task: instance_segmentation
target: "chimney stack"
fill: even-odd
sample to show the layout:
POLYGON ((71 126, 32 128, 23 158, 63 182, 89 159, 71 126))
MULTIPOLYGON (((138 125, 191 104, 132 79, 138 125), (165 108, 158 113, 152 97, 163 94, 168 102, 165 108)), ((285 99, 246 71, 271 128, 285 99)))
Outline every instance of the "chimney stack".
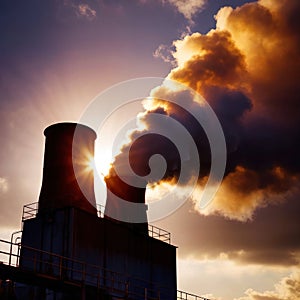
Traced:
POLYGON ((45 129, 44 134, 46 138, 45 145, 43 175, 42 185, 39 200, 39 213, 45 213, 53 211, 60 208, 69 207, 75 207, 96 215, 97 213, 94 191, 94 177, 92 165, 92 160, 94 156, 94 142, 96 138, 96 133, 90 128, 84 125, 73 123, 58 123, 50 126, 45 129))
POLYGON ((108 218, 117 220, 126 223, 133 223, 129 225, 134 229, 147 234, 148 233, 147 212, 147 206, 145 203, 145 197, 147 182, 142 180, 137 177, 133 176, 122 176, 121 178, 116 174, 114 170, 111 170, 110 174, 104 178, 107 186, 107 198, 105 210, 105 217, 108 218))

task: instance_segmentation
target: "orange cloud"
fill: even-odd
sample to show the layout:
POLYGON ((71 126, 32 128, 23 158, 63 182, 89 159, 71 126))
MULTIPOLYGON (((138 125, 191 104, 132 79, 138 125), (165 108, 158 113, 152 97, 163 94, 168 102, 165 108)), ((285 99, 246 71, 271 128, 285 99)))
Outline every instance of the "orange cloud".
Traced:
POLYGON ((61 16, 59 16, 63 19, 67 18, 71 18, 73 17, 68 14, 71 13, 77 18, 82 19, 84 19, 89 21, 93 21, 97 16, 97 11, 90 6, 89 4, 85 3, 76 3, 76 1, 72 0, 64 0, 63 3, 58 6, 60 11, 61 16))
POLYGON ((182 40, 174 42, 174 46, 176 47, 176 51, 173 55, 177 62, 178 67, 172 70, 168 76, 171 79, 184 83, 205 96, 206 87, 211 86, 233 87, 243 85, 243 78, 245 81, 246 67, 243 55, 233 42, 229 33, 225 31, 212 30, 207 35, 203 35, 196 33, 186 37, 182 40))
MULTIPOLYGON (((299 181, 299 177, 293 176, 278 166, 270 170, 267 170, 262 174, 250 169, 239 166, 237 166, 235 170, 226 176, 214 200, 211 204, 200 212, 205 215, 214 214, 219 214, 231 219, 236 219, 242 221, 252 220, 255 210, 260 207, 264 207, 270 204, 277 204, 286 200, 296 186, 299 181)), ((195 208, 199 207, 198 202, 198 198, 194 196, 195 208)))
POLYGON ((80 4, 76 7, 78 15, 79 16, 84 17, 88 19, 89 20, 93 20, 96 16, 96 11, 91 8, 90 8, 88 4, 80 4))
POLYGON ((258 292, 253 290, 254 289, 250 289, 245 292, 246 296, 234 300, 296 300, 300 298, 300 271, 298 270, 299 271, 295 271, 289 276, 285 277, 277 284, 275 286, 273 291, 258 292))
POLYGON ((192 0, 188 1, 182 0, 162 0, 163 3, 167 2, 174 6, 185 18, 191 22, 192 22, 192 19, 195 14, 203 9, 206 3, 206 0, 192 0))

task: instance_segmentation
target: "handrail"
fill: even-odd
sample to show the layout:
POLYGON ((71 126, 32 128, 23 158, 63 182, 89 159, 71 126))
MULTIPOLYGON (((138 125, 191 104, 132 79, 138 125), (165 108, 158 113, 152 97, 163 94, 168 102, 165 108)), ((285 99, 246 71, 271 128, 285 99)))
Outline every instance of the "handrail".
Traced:
POLYGON ((30 203, 23 206, 22 218, 22 222, 24 222, 26 220, 36 217, 36 216, 38 209, 39 202, 32 202, 34 203, 30 203))
POLYGON ((0 240, 0 245, 1 243, 0 252, 0 264, 3 264, 11 266, 17 266, 18 264, 19 248, 20 244, 11 242, 1 239, 0 240), (11 259, 15 257, 16 258, 14 261, 11 259), (17 249, 15 247, 14 249, 14 246, 18 248, 17 249), (17 250, 15 251, 14 251, 15 249, 17 250))
MULTIPOLYGON (((148 224, 148 234, 149 236, 162 241, 170 244, 171 242, 171 233, 154 225, 148 224)), ((23 206, 22 222, 23 222, 29 219, 35 218, 37 214, 38 210, 38 202, 34 202, 34 203, 27 204, 23 206)), ((104 206, 100 204, 97 204, 97 216, 100 218, 104 218, 104 206)))
POLYGON ((101 204, 96 204, 97 208, 97 214, 99 218, 104 218, 104 216, 105 206, 101 204))
MULTIPOLYGON (((8 256, 7 262, 0 262, 3 264, 15 267, 23 271, 34 272, 37 276, 46 274, 48 278, 57 279, 65 281, 67 280, 79 285, 85 284, 94 286, 99 289, 103 289, 121 296, 133 299, 142 299, 149 300, 168 299, 170 294, 170 289, 154 282, 147 282, 146 280, 110 270, 98 265, 93 265, 77 259, 70 258, 54 253, 11 242, 0 239, 0 254, 8 256), (17 247, 17 252, 1 250, 3 244, 10 248, 17 247), (12 257, 16 258, 16 264, 12 264, 12 257), (20 247, 23 254, 20 257, 20 247)), ((208 298, 189 293, 183 291, 177 290, 177 300, 209 300, 208 298)))
MULTIPOLYGON (((131 299, 146 299, 144 300, 158 299, 157 291, 160 291, 160 287, 152 282, 148 282, 142 279, 131 276, 119 272, 113 271, 98 265, 92 265, 80 260, 66 257, 51 252, 33 248, 28 246, 22 245, 21 256, 19 252, 15 253, 8 251, 2 251, 0 246, 0 254, 4 254, 9 258, 3 264, 15 267, 21 270, 33 273, 37 275, 45 275, 49 278, 57 279, 74 283, 80 285, 84 284, 94 286, 98 288, 104 289, 112 293, 115 293, 120 296, 126 295, 131 296, 131 299), (19 264, 12 264, 12 257, 15 257, 19 264), (145 290, 146 289, 149 296, 150 297, 144 298, 145 290)), ((14 247, 20 247, 20 245, 4 240, 0 239, 0 244, 3 244, 14 247)))
POLYGON ((195 294, 189 293, 179 290, 177 290, 177 300, 209 300, 211 299, 201 296, 199 296, 195 294))
MULTIPOLYGON (((22 232, 22 230, 18 230, 20 231, 16 231, 11 234, 11 239, 10 243, 11 241, 10 248, 10 253, 9 262, 9 266, 11 263, 11 256, 13 248, 13 243, 13 239, 16 234, 21 234, 22 232)), ((14 244, 17 244, 17 242, 16 242, 18 238, 19 238, 21 237, 17 237, 15 240, 15 243, 14 244)))
POLYGON ((165 230, 153 225, 149 224, 148 225, 148 232, 149 236, 153 237, 154 238, 158 239, 164 242, 171 243, 171 233, 165 230))
MULTIPOLYGON (((24 271, 32 272, 38 275, 45 275, 49 278, 57 279, 65 281, 66 280, 82 285, 82 284, 95 286, 99 289, 103 289, 123 297, 124 295, 131 299, 143 299, 147 300, 158 299, 168 299, 171 291, 168 287, 165 287, 156 282, 149 282, 143 279, 107 269, 99 265, 89 264, 83 261, 76 259, 62 256, 58 254, 7 241, 0 239, 0 244, 5 244, 9 248, 17 247, 17 251, 3 251, 0 246, 0 254, 4 254, 8 257, 7 262, 1 263, 12 266, 24 271), (16 264, 12 264, 12 257, 15 257, 16 264), (22 255, 20 255, 20 246, 22 255)), ((208 298, 178 290, 177 293, 177 300, 209 300, 208 298)))

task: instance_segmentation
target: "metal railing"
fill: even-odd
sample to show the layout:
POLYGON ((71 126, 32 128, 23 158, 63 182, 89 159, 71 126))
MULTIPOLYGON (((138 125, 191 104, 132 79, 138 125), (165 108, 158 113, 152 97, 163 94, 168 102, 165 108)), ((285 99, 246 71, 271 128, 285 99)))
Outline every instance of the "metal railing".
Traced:
POLYGON ((178 290, 177 291, 177 300, 211 300, 205 297, 200 296, 193 294, 178 290))
POLYGON ((105 206, 100 204, 96 204, 97 210, 97 214, 99 218, 104 218, 105 214, 104 215, 105 210, 105 206))
POLYGON ((171 236, 170 232, 169 232, 165 230, 160 228, 153 225, 148 224, 148 232, 149 236, 153 237, 154 238, 158 239, 164 242, 171 243, 171 236))
POLYGON ((19 243, 10 242, 5 240, 0 239, 0 264, 1 264, 18 267, 19 265, 20 250, 21 244, 19 243))
MULTIPOLYGON (((170 299, 170 295, 175 292, 157 283, 153 282, 148 282, 142 279, 110 270, 97 265, 93 265, 76 259, 73 259, 49 252, 0 239, 0 268, 2 263, 16 268, 16 270, 21 270, 37 276, 46 276, 49 280, 53 279, 71 283, 80 287, 84 285, 89 285, 107 292, 117 297, 124 297, 128 299, 159 300, 170 299)), ((177 300, 211 300, 205 297, 177 290, 177 300)))
POLYGON ((52 279, 70 283, 74 286, 82 287, 84 284, 92 287, 103 290, 117 297, 132 299, 155 300, 162 299, 168 299, 167 289, 152 282, 148 282, 142 279, 110 270, 97 265, 93 265, 79 260, 66 257, 53 253, 14 243, 0 239, 0 265, 3 264, 14 267, 18 270, 20 270, 45 278, 45 276, 50 280, 52 279))
MULTIPOLYGON (((170 244, 171 242, 171 236, 170 232, 167 231, 156 226, 149 224, 148 225, 148 234, 149 236, 162 241, 170 244)), ((23 206, 22 221, 23 222, 26 220, 37 217, 36 216, 38 211, 38 202, 34 202, 23 206)), ((105 206, 98 204, 97 205, 97 216, 100 218, 104 218, 104 216, 105 206)))
POLYGON ((22 218, 22 222, 24 222, 26 220, 36 217, 36 215, 38 211, 38 206, 39 202, 35 202, 33 203, 27 204, 23 206, 22 218))

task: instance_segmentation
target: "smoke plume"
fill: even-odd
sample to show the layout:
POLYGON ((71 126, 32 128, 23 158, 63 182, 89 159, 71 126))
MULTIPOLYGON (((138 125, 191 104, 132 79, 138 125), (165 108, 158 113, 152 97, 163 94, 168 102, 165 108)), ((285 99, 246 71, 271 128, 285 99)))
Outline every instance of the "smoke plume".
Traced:
MULTIPOLYGON (((181 83, 203 96, 215 112, 223 129, 227 147, 227 163, 225 175, 222 185, 214 201, 200 213, 207 214, 220 214, 228 218, 245 221, 252 218, 253 213, 257 208, 288 200, 300 177, 300 161, 297 157, 300 150, 300 129, 299 125, 300 115, 300 62, 299 51, 300 45, 299 22, 300 2, 296 0, 283 1, 271 0, 261 0, 236 8, 224 7, 216 15, 216 28, 206 34, 194 33, 174 42, 175 50, 172 55, 176 65, 167 78, 181 83)), ((124 146, 120 154, 115 158, 114 167, 122 166, 124 160, 123 153, 130 153, 131 165, 136 173, 142 177, 150 172, 148 161, 153 154, 161 154, 166 160, 166 172, 160 180, 175 184, 183 164, 189 166, 190 171, 185 181, 187 184, 190 176, 198 176, 198 190, 202 189, 210 171, 211 157, 209 144, 204 130, 190 112, 201 114, 203 103, 186 91, 173 89, 165 84, 152 91, 153 101, 145 106, 145 112, 139 115, 139 121, 145 125, 142 131, 136 131, 131 134, 132 143, 124 146), (183 125, 191 135, 197 147, 201 164, 200 173, 195 170, 193 161, 186 151, 184 159, 180 161, 178 151, 170 141, 161 135, 146 135, 165 125, 152 117, 153 113, 174 119, 183 125), (164 99, 172 99, 172 102, 165 103, 164 99)), ((197 206, 197 192, 193 197, 197 206)))

